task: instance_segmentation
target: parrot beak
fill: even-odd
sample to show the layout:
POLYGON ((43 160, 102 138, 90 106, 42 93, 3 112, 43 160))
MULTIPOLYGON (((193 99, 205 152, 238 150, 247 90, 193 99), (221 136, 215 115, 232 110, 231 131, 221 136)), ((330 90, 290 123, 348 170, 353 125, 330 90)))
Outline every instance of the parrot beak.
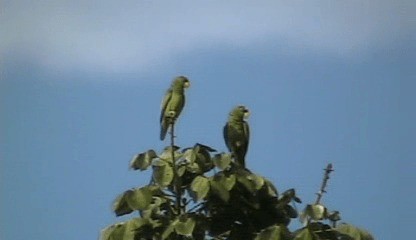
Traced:
POLYGON ((189 88, 190 86, 190 82, 188 81, 187 80, 184 84, 184 88, 189 88))
POLYGON ((247 119, 248 119, 248 118, 250 115, 250 111, 247 109, 245 109, 244 114, 244 118, 247 119))

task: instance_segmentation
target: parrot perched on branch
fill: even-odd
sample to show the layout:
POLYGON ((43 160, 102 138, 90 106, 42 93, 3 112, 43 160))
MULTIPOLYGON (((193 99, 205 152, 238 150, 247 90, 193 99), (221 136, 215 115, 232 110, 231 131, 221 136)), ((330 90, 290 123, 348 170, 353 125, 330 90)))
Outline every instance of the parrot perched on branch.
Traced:
POLYGON ((162 102, 161 107, 160 123, 161 127, 160 136, 160 140, 164 140, 170 125, 174 123, 180 114, 185 104, 185 98, 184 89, 189 87, 190 83, 188 79, 183 76, 179 76, 174 79, 170 87, 167 91, 162 102))
POLYGON ((228 120, 226 124, 223 129, 223 133, 226 146, 232 154, 237 164, 238 164, 242 167, 245 167, 245 156, 247 152, 249 141, 249 125, 244 119, 248 118, 250 114, 249 110, 245 106, 241 106, 241 105, 236 107, 230 112, 228 120))

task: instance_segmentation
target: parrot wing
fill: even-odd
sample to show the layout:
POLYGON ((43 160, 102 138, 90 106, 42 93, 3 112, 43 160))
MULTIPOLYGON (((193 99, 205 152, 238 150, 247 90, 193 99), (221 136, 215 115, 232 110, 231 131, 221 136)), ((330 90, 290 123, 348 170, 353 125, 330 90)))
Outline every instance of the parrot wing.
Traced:
POLYGON ((169 125, 165 118, 165 113, 170 101, 172 97, 172 90, 170 87, 166 93, 162 102, 161 105, 160 123, 161 127, 160 136, 160 140, 164 140, 165 137, 168 129, 169 125))
POLYGON ((229 143, 229 135, 228 133, 229 123, 227 122, 224 127, 223 130, 223 135, 225 143, 229 151, 233 151, 231 149, 231 147, 229 143))

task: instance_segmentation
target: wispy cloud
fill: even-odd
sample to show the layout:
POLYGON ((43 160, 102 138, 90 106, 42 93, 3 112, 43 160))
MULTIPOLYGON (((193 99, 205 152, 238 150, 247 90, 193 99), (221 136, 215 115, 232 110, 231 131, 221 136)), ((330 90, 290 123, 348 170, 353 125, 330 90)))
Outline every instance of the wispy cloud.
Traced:
POLYGON ((237 47, 252 47, 266 40, 285 42, 288 53, 309 50, 349 57, 393 44, 415 30, 415 24, 411 22, 416 8, 414 1, 263 1, 137 1, 81 1, 58 0, 22 1, 3 2, 0 19, 0 55, 6 58, 17 57, 28 57, 47 67, 67 69, 105 69, 109 71, 129 71, 133 69, 144 69, 156 64, 160 64, 179 55, 196 49, 227 45, 233 45, 237 47))

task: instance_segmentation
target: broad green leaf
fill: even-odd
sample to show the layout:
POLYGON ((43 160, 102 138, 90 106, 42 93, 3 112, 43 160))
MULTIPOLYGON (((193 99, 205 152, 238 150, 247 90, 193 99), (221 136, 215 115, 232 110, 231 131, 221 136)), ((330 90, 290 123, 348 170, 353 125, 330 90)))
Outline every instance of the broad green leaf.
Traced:
POLYGON ((196 158, 196 153, 193 148, 186 150, 183 154, 183 158, 189 163, 194 163, 196 158))
POLYGON ((140 215, 144 218, 149 218, 153 215, 152 214, 160 215, 161 211, 160 210, 160 206, 167 201, 166 199, 155 196, 153 196, 152 199, 151 204, 145 209, 140 211, 140 215))
POLYGON ((321 220, 327 217, 327 210, 323 205, 317 204, 310 204, 308 205, 307 205, 304 212, 305 212, 305 214, 314 220, 321 220))
POLYGON ((237 176, 237 181, 241 184, 251 193, 255 193, 256 191, 256 189, 254 183, 250 178, 252 174, 249 173, 244 171, 240 171, 236 176, 237 176))
POLYGON ((230 194, 228 190, 219 182, 214 180, 215 179, 211 179, 210 182, 210 187, 213 193, 225 202, 229 202, 228 201, 230 197, 230 194))
POLYGON ((135 218, 131 220, 126 222, 125 225, 125 229, 124 236, 123 240, 134 240, 136 232, 138 232, 141 227, 150 223, 148 219, 140 218, 135 218))
POLYGON ((175 228, 176 233, 180 235, 191 236, 195 226, 196 221, 192 218, 189 217, 182 219, 176 223, 175 228))
POLYGON ((269 180, 265 179, 264 178, 265 182, 265 186, 267 189, 268 196, 269 195, 275 197, 279 196, 278 195, 278 192, 276 188, 269 180))
POLYGON ((121 216, 133 212, 133 210, 128 204, 125 196, 127 192, 131 191, 133 190, 129 190, 119 195, 114 202, 112 207, 114 212, 115 212, 116 216, 121 216))
POLYGON ((194 200, 194 201, 198 201, 202 199, 206 196, 210 189, 210 187, 209 180, 206 178, 201 176, 197 176, 192 182, 191 185, 191 189, 194 200))
POLYGON ((281 204, 285 205, 291 202, 296 195, 295 190, 295 189, 291 188, 293 189, 289 189, 284 192, 283 192, 282 196, 279 199, 279 200, 281 204))
POLYGON ((150 204, 152 200, 152 192, 146 187, 142 187, 144 188, 135 189, 131 191, 130 190, 126 196, 126 199, 129 206, 134 210, 143 210, 147 208, 150 204))
POLYGON ((152 162, 152 166, 155 167, 162 167, 170 164, 167 162, 167 161, 159 159, 154 159, 156 160, 152 162))
POLYGON ((204 150, 208 152, 214 152, 218 151, 214 149, 209 146, 198 143, 196 143, 194 147, 198 153, 200 150, 204 150))
POLYGON ((222 170, 226 169, 230 164, 231 162, 231 154, 225 153, 219 153, 221 154, 216 154, 213 159, 215 166, 222 170))
POLYGON ((167 164, 163 165, 165 166, 153 166, 153 178, 156 183, 163 187, 165 187, 169 185, 172 181, 174 176, 173 170, 171 166, 167 164))
POLYGON ((303 229, 297 233, 294 239, 295 240, 319 240, 319 238, 315 233, 311 232, 308 228, 305 228, 303 229))
POLYGON ((196 154, 196 158, 195 160, 198 164, 199 165, 202 172, 206 172, 210 170, 214 167, 212 162, 210 152, 215 152, 216 150, 204 145, 200 144, 197 143, 194 147, 194 151, 196 154))
POLYGON ((272 226, 262 230, 256 237, 255 240, 282 240, 282 234, 283 230, 281 226, 272 226))
POLYGON ((336 227, 336 230, 341 233, 345 234, 351 237, 355 240, 374 240, 374 238, 366 231, 349 224, 341 224, 336 227))
POLYGON ((121 222, 110 226, 102 230, 100 236, 100 240, 124 240, 124 237, 126 226, 125 222, 121 222))
POLYGON ((161 188, 159 187, 161 186, 155 185, 148 185, 146 188, 150 190, 153 196, 163 196, 164 194, 161 188))
POLYGON ((192 173, 202 173, 202 172, 199 165, 195 162, 194 162, 192 163, 191 163, 186 166, 186 170, 192 173))
POLYGON ((144 170, 148 168, 148 167, 151 163, 153 159, 157 157, 157 156, 154 150, 148 150, 147 152, 141 153, 134 156, 130 163, 130 168, 134 169, 135 170, 139 170, 137 169, 144 170))
POLYGON ((178 170, 178 175, 179 177, 183 176, 186 171, 186 166, 183 165, 179 167, 178 170))
POLYGON ((248 178, 253 184, 254 189, 258 190, 263 186, 265 182, 263 177, 258 176, 254 174, 250 174, 248 178))
MULTIPOLYGON (((171 163, 173 162, 172 157, 172 147, 169 146, 168 148, 167 146, 159 156, 159 158, 163 160, 171 163)), ((178 152, 179 147, 175 146, 174 146, 173 150, 174 150, 175 161, 181 158, 183 155, 179 150, 178 152)))
POLYGON ((236 182, 236 178, 234 174, 228 176, 222 175, 218 180, 223 186, 227 191, 229 191, 234 187, 236 182))
POLYGON ((200 153, 202 152, 197 153, 196 163, 200 166, 202 172, 206 172, 211 170, 214 166, 211 160, 211 158, 208 152, 205 151, 205 152, 200 153))

